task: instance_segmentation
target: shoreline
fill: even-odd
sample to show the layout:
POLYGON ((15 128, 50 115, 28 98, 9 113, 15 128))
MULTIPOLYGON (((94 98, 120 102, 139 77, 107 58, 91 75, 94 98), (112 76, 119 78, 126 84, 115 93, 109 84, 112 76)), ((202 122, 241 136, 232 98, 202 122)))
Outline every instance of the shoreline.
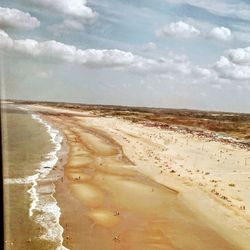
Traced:
MULTIPOLYGON (((63 246, 63 228, 60 224, 59 221, 61 213, 60 208, 57 204, 57 201, 54 196, 56 191, 55 188, 55 182, 61 177, 63 169, 63 164, 65 163, 67 155, 65 142, 63 139, 64 135, 41 115, 31 111, 29 108, 15 105, 17 110, 19 109, 30 115, 32 119, 43 126, 48 134, 52 145, 52 150, 42 157, 40 162, 34 174, 29 176, 18 178, 4 178, 4 185, 30 185, 30 187, 26 190, 29 195, 30 202, 28 215, 30 219, 36 222, 43 229, 37 237, 43 240, 50 242, 53 244, 58 245, 56 249, 64 250, 68 249, 63 246)), ((27 242, 29 246, 30 239, 27 242)))
MULTIPOLYGON (((248 200, 238 201, 233 199, 234 195, 233 191, 242 190, 236 195, 245 195, 242 191, 246 187, 244 183, 239 182, 242 178, 242 174, 227 166, 224 162, 237 161, 245 154, 245 166, 244 160, 239 162, 241 168, 249 171, 247 150, 233 144, 220 141, 210 141, 195 135, 157 128, 133 123, 119 118, 92 116, 90 112, 81 112, 34 105, 30 105, 31 111, 37 113, 61 132, 65 138, 64 142, 67 146, 67 155, 59 160, 60 165, 66 165, 60 172, 64 173, 63 180, 59 179, 55 182, 55 190, 54 194, 61 212, 59 222, 63 229, 63 244, 71 249, 73 242, 79 247, 82 239, 74 228, 82 228, 82 232, 87 233, 87 227, 97 230, 95 223, 102 225, 111 235, 111 242, 105 243, 118 249, 128 243, 123 233, 118 236, 112 229, 117 230, 118 221, 124 217, 113 218, 116 207, 107 207, 103 210, 92 207, 97 201, 86 200, 83 195, 101 195, 100 191, 111 192, 99 184, 102 179, 92 182, 92 174, 99 175, 109 179, 109 183, 104 182, 106 186, 113 184, 114 179, 106 176, 130 174, 136 171, 146 177, 145 184, 151 186, 156 184, 148 184, 152 181, 167 188, 177 191, 178 202, 177 211, 181 206, 195 216, 198 224, 202 221, 202 226, 212 229, 217 235, 212 236, 223 246, 222 238, 233 244, 237 248, 223 247, 219 249, 249 249, 248 244, 250 229, 248 222, 250 209, 248 205, 243 209, 239 208, 248 200), (86 224, 85 228, 72 218, 72 214, 86 224), (232 181, 230 176, 234 176, 241 179, 234 179, 237 188, 229 185, 232 181), (192 164, 192 154, 201 157, 192 164), (116 156, 111 156, 117 150, 121 152, 116 156), (223 161, 217 162, 217 157, 223 157, 223 161), (79 152, 74 150, 80 150, 85 156, 79 156, 79 152), (129 161, 118 163, 123 158, 129 161), (215 170, 218 165, 221 173, 215 170), (105 156, 106 152, 110 152, 110 156, 105 156), (225 176, 229 171, 232 175, 225 176), (105 172, 101 165, 105 165, 105 172), (80 166, 87 163, 86 167, 80 166), (91 209, 88 213, 89 205, 91 209), (204 166, 200 165, 201 161, 204 166)), ((126 210, 120 208, 118 213, 127 214, 126 210)), ((135 178, 137 188, 137 183, 143 180, 135 178)), ((119 189, 120 185, 115 187, 119 189)), ((97 235, 101 232, 97 231, 97 235)))
POLYGON ((37 197, 40 192, 43 195, 36 201, 41 203, 37 203, 33 208, 34 210, 43 212, 45 215, 38 216, 35 220, 42 226, 46 229, 46 233, 40 236, 40 238, 59 244, 56 249, 61 250, 68 250, 63 245, 63 234, 64 230, 60 223, 61 210, 55 197, 56 189, 56 183, 63 175, 63 167, 67 157, 66 143, 64 138, 64 134, 45 118, 41 115, 32 112, 32 118, 36 120, 45 126, 53 144, 55 148, 47 155, 48 161, 41 162, 40 167, 38 171, 40 174, 37 180, 37 184, 41 183, 41 187, 38 187, 36 191, 37 197), (42 202, 42 198, 44 194, 48 194, 51 199, 50 203, 48 205, 48 199, 44 197, 44 202, 42 202), (48 166, 49 160, 51 164, 50 164, 49 169, 48 166), (47 182, 44 187, 44 181, 47 182), (51 222, 55 220, 55 223, 51 222))
MULTIPOLYGON (((230 235, 231 230, 229 228, 225 229, 225 227, 220 225, 220 223, 215 223, 211 216, 203 216, 206 214, 200 212, 205 208, 206 202, 201 206, 192 206, 197 200, 189 195, 188 196, 188 192, 193 191, 197 193, 202 200, 206 196, 204 192, 200 190, 200 193, 196 192, 197 187, 192 186, 187 193, 187 186, 185 182, 180 185, 180 180, 177 181, 175 177, 173 179, 173 175, 169 176, 163 180, 160 174, 155 175, 155 173, 150 173, 141 168, 139 163, 133 160, 132 156, 132 161, 135 162, 135 166, 128 166, 129 168, 133 168, 159 183, 160 183, 175 190, 180 190, 183 201, 187 206, 192 207, 192 210, 199 214, 201 218, 206 220, 206 224, 211 226, 216 231, 224 237, 228 239, 235 244, 239 246, 241 245, 242 249, 250 249, 246 246, 247 238, 249 236, 242 236, 241 233, 237 233, 233 236, 230 235)), ((122 122, 114 117, 110 118, 96 117, 88 120, 85 116, 85 118, 81 117, 77 117, 77 112, 73 113, 80 124, 83 119, 86 126, 86 122, 90 127, 97 128, 102 130, 106 129, 106 133, 114 140, 118 142, 122 147, 124 151, 125 148, 125 155, 131 160, 131 154, 126 150, 126 146, 120 139, 119 141, 113 132, 113 134, 108 131, 110 129, 109 124, 104 124, 103 122, 104 120, 109 121, 114 123, 118 123, 122 122), (99 123, 95 122, 99 119, 99 123)), ((214 210, 219 209, 223 209, 215 202, 211 205, 209 204, 210 209, 214 204, 216 206, 214 210)), ((129 126, 130 123, 126 121, 121 121, 129 126)), ((69 146, 72 147, 72 142, 69 140, 69 146)), ((72 124, 75 122, 73 118, 71 118, 72 124)), ((71 113, 68 109, 65 113, 71 113)), ((213 214, 218 211, 213 211, 212 214, 213 214)), ((125 170, 128 167, 124 166, 125 170)), ((67 119, 67 116, 64 118, 67 119)), ((134 125, 135 127, 138 125, 134 125)), ((207 194, 208 196, 211 194, 207 194)))

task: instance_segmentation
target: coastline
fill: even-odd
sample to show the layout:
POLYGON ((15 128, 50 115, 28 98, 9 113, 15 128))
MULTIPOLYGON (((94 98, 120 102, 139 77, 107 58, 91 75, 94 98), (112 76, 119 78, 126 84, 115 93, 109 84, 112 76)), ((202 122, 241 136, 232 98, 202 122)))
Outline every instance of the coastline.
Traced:
MULTIPOLYGON (((181 216, 189 220, 187 216, 195 217, 196 224, 192 230, 199 235, 200 231, 194 228, 198 225, 206 233, 199 236, 210 235, 211 239, 209 245, 196 245, 205 249, 211 249, 211 244, 221 244, 221 249, 249 249, 248 244, 250 230, 249 225, 249 205, 244 209, 239 208, 248 200, 235 201, 229 192, 235 186, 227 186, 233 181, 224 175, 228 169, 220 166, 221 173, 214 172, 213 164, 220 154, 213 156, 212 161, 205 164, 199 165, 209 160, 196 160, 197 166, 188 164, 188 159, 191 155, 183 162, 183 158, 186 154, 185 147, 192 149, 189 154, 207 155, 211 156, 209 152, 219 152, 217 147, 222 147, 227 157, 235 153, 236 160, 247 152, 236 145, 211 141, 188 134, 135 124, 119 118, 111 117, 100 117, 87 112, 72 111, 68 109, 60 109, 36 105, 32 105, 28 107, 33 112, 38 113, 40 117, 58 130, 64 137, 64 149, 59 153, 57 167, 51 173, 58 175, 53 194, 60 208, 59 223, 63 229, 61 241, 61 245, 69 249, 77 249, 83 246, 89 246, 91 240, 98 238, 103 239, 109 248, 121 249, 125 246, 130 249, 130 240, 136 246, 136 239, 124 233, 124 228, 129 227, 133 228, 135 221, 129 221, 130 225, 124 225, 122 221, 129 218, 128 213, 119 202, 124 199, 134 209, 138 209, 143 216, 139 219, 147 221, 149 218, 141 208, 135 207, 123 194, 134 195, 137 191, 140 198, 149 195, 144 189, 139 188, 142 183, 154 191, 154 195, 149 199, 155 199, 157 189, 172 200, 170 192, 175 193, 177 199, 173 204, 177 211, 186 211, 181 216), (100 209, 103 193, 111 192, 109 185, 118 190, 123 183, 122 181, 118 186, 113 176, 119 176, 119 183, 124 177, 126 185, 120 192, 110 195, 105 194, 105 198, 116 196, 121 198, 109 201, 114 205, 100 209), (130 180, 127 184, 127 175, 135 177, 133 184, 134 190, 130 190, 130 180), (117 213, 117 203, 122 216, 114 217, 114 213, 117 213), (210 190, 225 190, 218 195, 210 190), (138 174, 143 176, 138 178, 138 174)), ((167 244, 162 235, 158 234, 159 230, 163 230, 162 225, 158 225, 156 231, 152 232, 148 231, 148 236, 140 234, 136 237, 146 240, 154 233, 156 238, 151 240, 160 248, 167 244)), ((237 190, 241 190, 240 196, 245 186, 235 178, 237 190)), ((235 172, 229 168, 234 177, 242 179, 241 172, 235 172)), ((156 224, 163 218, 151 218, 156 224)), ((181 236, 177 234, 171 237, 177 237, 177 246, 181 236)), ((244 160, 240 167, 247 170, 249 166, 244 166, 244 160)), ((182 240, 192 243, 184 235, 182 240)), ((171 249, 179 248, 173 245, 171 249)), ((227 166, 222 161, 222 166, 227 166)), ((138 215, 133 215, 134 220, 138 215)), ((93 244, 90 249, 95 249, 93 244)), ((139 234, 135 230, 135 235, 139 234)))
MULTIPOLYGON (((37 237, 48 242, 48 247, 51 249, 55 249, 66 250, 62 243, 63 241, 63 228, 60 224, 59 221, 61 213, 60 209, 54 196, 55 192, 55 181, 61 177, 63 170, 63 165, 67 156, 67 151, 65 143, 63 140, 63 134, 50 123, 40 115, 32 111, 27 107, 13 105, 14 107, 21 110, 30 115, 32 119, 43 126, 48 134, 52 145, 52 150, 45 155, 41 157, 41 161, 38 166, 33 175, 31 175, 19 178, 4 178, 4 185, 27 185, 27 192, 29 195, 30 202, 28 214, 30 219, 34 221, 38 224, 40 229, 37 237)), ((33 239, 29 238, 26 243, 28 249, 33 239)), ((14 242, 7 242, 10 246, 14 244, 14 242)))
MULTIPOLYGON (((124 131, 117 131, 114 125, 120 128, 140 130, 143 128, 148 131, 144 126, 132 124, 131 122, 126 121, 112 117, 107 118, 99 117, 93 117, 90 112, 84 112, 72 111, 65 109, 59 109, 47 107, 41 107, 40 112, 45 111, 47 117, 49 117, 51 113, 56 114, 62 112, 59 118, 53 114, 52 120, 63 119, 67 122, 69 118, 71 126, 79 124, 103 131, 119 144, 122 148, 125 154, 134 164, 132 165, 123 165, 124 169, 134 169, 148 177, 165 186, 178 191, 183 203, 193 211, 195 211, 196 215, 202 219, 207 226, 213 228, 213 230, 240 248, 238 249, 249 249, 247 245, 249 233, 249 229, 237 209, 226 206, 225 205, 226 200, 221 199, 218 197, 211 196, 210 187, 204 187, 200 179, 196 183, 196 180, 192 181, 185 177, 177 176, 178 170, 164 168, 165 173, 163 174, 159 172, 162 168, 159 168, 159 163, 151 160, 143 161, 139 155, 135 156, 136 152, 135 148, 139 144, 134 140, 138 139, 131 131, 127 131, 127 135, 124 131), (215 220, 227 219, 223 225, 215 220), (227 220, 229 216, 233 216, 232 219, 227 220), (238 228, 242 231, 237 232, 238 228), (151 167, 147 165, 151 163, 151 167)), ((68 235, 64 235, 64 240, 67 241, 74 236, 68 232, 68 235)), ((73 142, 70 135, 68 141, 70 149, 74 143, 74 139, 73 142)), ((72 196, 71 192, 64 187, 61 189, 69 195, 72 196)), ((151 128, 154 133, 161 133, 162 131, 156 128, 151 128)), ((84 136, 84 140, 89 140, 85 131, 84 136)), ((141 135, 143 139, 140 143, 146 142, 146 139, 141 135)), ((159 146, 156 142, 152 142, 152 145, 159 146)), ((56 126, 60 126, 57 120, 55 122, 56 126)), ((199 138, 194 139, 193 137, 188 140, 198 140, 199 138)), ((35 105, 35 109, 40 107, 35 105)), ((71 202, 75 202, 73 197, 71 202)), ((69 227, 66 223, 64 227, 69 227)), ((222 142, 215 142, 220 143, 225 146, 222 142)))
POLYGON ((63 166, 66 156, 65 144, 63 138, 63 134, 45 119, 41 116, 37 114, 32 114, 32 118, 45 126, 50 136, 51 140, 55 147, 47 156, 49 160, 41 162, 40 167, 38 170, 39 176, 38 174, 37 182, 33 187, 33 193, 36 198, 34 198, 30 210, 30 216, 33 216, 33 211, 45 213, 40 216, 36 216, 35 219, 38 223, 46 229, 46 233, 45 233, 39 237, 46 240, 55 242, 60 245, 55 249, 66 250, 68 249, 63 246, 63 228, 59 222, 61 214, 60 208, 54 196, 56 191, 55 186, 55 182, 62 177, 63 170, 63 166), (45 193, 51 198, 51 200, 44 196, 45 193), (40 187, 36 188, 38 183, 40 183, 40 187), (64 144, 64 149, 62 146, 63 142, 64 144), (39 197, 38 199, 39 194, 43 194, 39 197))

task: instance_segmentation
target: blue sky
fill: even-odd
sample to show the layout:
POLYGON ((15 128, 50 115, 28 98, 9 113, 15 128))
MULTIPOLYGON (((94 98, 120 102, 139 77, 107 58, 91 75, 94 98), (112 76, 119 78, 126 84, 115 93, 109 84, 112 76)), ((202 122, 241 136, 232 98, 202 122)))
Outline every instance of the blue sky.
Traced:
POLYGON ((2 0, 0 6, 0 45, 2 72, 2 84, 6 98, 76 102, 138 106, 145 106, 234 111, 239 112, 250 112, 250 1, 222 0, 107 0, 56 0, 52 1, 46 0, 2 0))

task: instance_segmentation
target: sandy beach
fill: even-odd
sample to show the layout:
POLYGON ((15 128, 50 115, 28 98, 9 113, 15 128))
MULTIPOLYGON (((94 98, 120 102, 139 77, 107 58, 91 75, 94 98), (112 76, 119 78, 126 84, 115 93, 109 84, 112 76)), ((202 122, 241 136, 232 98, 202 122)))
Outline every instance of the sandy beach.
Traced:
MULTIPOLYGON (((36 190, 39 199, 38 204, 45 204, 48 198, 48 213, 40 226, 47 230, 40 238, 44 236, 50 243, 49 237, 60 239, 60 249, 130 249, 134 250, 157 249, 208 249, 249 249, 250 225, 250 155, 248 146, 232 138, 222 140, 208 131, 197 133, 191 129, 185 130, 176 127, 172 128, 136 123, 120 117, 110 115, 105 117, 90 110, 30 104, 18 106, 26 110, 35 118, 53 131, 57 131, 63 139, 61 150, 57 154, 58 161, 51 169, 46 181, 40 178, 36 190), (46 219, 50 212, 50 203, 57 211, 57 218, 50 230, 50 222, 46 219), (52 185, 54 189, 47 195, 46 190, 52 185)), ((33 239, 22 242, 20 238, 20 244, 24 244, 29 250, 33 243, 33 239)), ((39 207, 32 203, 31 209, 38 211, 39 207)), ((31 213, 30 218, 39 218, 31 213)))
POLYGON ((100 117, 86 111, 80 111, 37 105, 29 106, 32 111, 40 113, 41 117, 51 123, 63 133, 66 139, 69 151, 64 169, 64 176, 57 181, 55 197, 61 210, 60 224, 64 228, 63 239, 63 245, 70 249, 249 249, 250 225, 250 156, 249 149, 240 147, 236 144, 223 142, 201 137, 193 134, 146 126, 115 117, 100 117))

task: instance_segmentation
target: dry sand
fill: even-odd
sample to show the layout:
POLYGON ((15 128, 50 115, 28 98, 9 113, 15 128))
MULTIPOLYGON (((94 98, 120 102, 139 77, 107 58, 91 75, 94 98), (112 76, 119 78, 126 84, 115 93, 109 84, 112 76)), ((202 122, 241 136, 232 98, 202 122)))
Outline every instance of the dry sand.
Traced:
POLYGON ((250 225, 250 154, 247 149, 242 149, 235 145, 212 141, 192 135, 135 124, 118 118, 91 117, 91 113, 74 111, 73 116, 66 116, 72 111, 60 109, 37 106, 33 109, 45 110, 59 114, 63 111, 64 115, 51 116, 47 114, 46 118, 54 122, 66 135, 70 150, 64 178, 57 186, 57 199, 62 210, 61 223, 65 230, 64 237, 64 245, 72 249, 249 249, 250 225))

